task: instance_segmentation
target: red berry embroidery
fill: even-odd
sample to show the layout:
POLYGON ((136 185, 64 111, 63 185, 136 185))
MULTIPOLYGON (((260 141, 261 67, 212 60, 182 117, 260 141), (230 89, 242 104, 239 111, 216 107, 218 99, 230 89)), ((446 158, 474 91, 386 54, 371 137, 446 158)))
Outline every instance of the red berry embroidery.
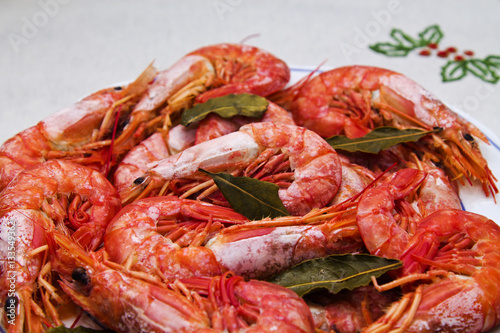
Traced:
POLYGON ((429 56, 431 55, 431 51, 427 49, 424 49, 420 51, 419 54, 419 55, 424 56, 429 56))
POLYGON ((448 57, 448 52, 444 50, 443 51, 439 51, 437 54, 438 57, 444 58, 448 57))

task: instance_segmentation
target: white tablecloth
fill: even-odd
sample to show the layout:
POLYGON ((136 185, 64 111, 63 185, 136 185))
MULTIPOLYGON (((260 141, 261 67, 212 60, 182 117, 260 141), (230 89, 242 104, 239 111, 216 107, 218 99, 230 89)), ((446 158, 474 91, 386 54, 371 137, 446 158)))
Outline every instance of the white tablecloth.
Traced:
POLYGON ((1 0, 0 5, 0 113, 0 142, 37 122, 53 112, 96 90, 134 78, 153 60, 160 70, 168 67, 188 52, 209 44, 242 41, 266 49, 284 60, 292 67, 315 67, 322 63, 328 68, 356 64, 380 66, 401 72, 415 80, 449 104, 462 110, 500 136, 500 119, 497 115, 500 105, 500 83, 492 84, 481 80, 469 73, 459 81, 443 83, 439 72, 447 60, 434 55, 426 57, 418 55, 418 50, 410 52, 407 57, 388 57, 370 49, 369 45, 392 40, 389 34, 396 27, 414 38, 427 27, 438 24, 443 33, 439 48, 456 47, 458 54, 466 50, 473 50, 476 58, 483 59, 490 55, 500 55, 500 44, 498 40, 500 1, 430 1, 374 0, 355 1, 213 0, 165 1, 99 0, 41 0, 37 1, 1 0))

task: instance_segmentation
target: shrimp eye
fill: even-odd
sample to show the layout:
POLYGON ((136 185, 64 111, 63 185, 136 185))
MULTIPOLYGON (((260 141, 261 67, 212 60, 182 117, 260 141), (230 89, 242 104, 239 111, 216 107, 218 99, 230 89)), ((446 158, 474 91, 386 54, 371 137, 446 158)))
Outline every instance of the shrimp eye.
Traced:
POLYGON ((119 91, 123 89, 121 86, 118 86, 114 87, 114 90, 119 91))
POLYGON ((435 162, 433 164, 438 168, 442 168, 440 169, 444 168, 444 166, 442 162, 435 162))
POLYGON ((16 311, 18 303, 18 298, 15 296, 10 296, 5 300, 4 309, 5 313, 10 314, 14 314, 16 311))
POLYGON ((90 279, 84 267, 78 267, 74 269, 71 275, 72 279, 84 285, 86 285, 90 283, 90 279))
POLYGON ((135 185, 139 185, 143 183, 145 179, 144 177, 140 177, 136 179, 135 179, 133 183, 135 185))
POLYGON ((474 141, 474 139, 471 134, 467 133, 463 134, 464 139, 468 141, 474 141))

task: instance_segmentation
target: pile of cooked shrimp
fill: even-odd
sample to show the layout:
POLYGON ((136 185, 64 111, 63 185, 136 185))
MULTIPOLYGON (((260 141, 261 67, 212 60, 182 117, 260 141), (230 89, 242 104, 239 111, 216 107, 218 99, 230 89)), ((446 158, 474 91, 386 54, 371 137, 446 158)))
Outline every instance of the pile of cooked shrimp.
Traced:
POLYGON ((120 332, 466 332, 483 332, 497 326, 500 320, 500 226, 486 217, 462 210, 458 187, 465 182, 482 187, 485 196, 494 196, 498 191, 495 178, 479 148, 477 140, 488 141, 484 134, 411 79, 386 69, 354 65, 313 73, 291 86, 288 64, 270 53, 244 44, 219 44, 196 49, 162 72, 150 65, 130 84, 100 90, 15 135, 0 146, 0 295, 2 326, 9 332, 42 332, 58 326, 78 326, 81 313, 89 314, 98 326, 120 332), (346 253, 371 255, 400 261, 403 266, 366 285, 333 293, 322 289, 300 298, 294 291, 267 281, 305 261, 346 253), (418 139, 394 144, 375 153, 335 149, 328 139, 338 136, 351 140, 363 138, 382 126, 400 130, 417 129, 425 133, 418 139), (261 197, 234 183, 234 179, 272 185, 260 188, 265 195, 272 189, 283 215, 251 217, 243 207, 256 200, 262 206, 270 206, 266 196, 261 197), (257 95, 266 104, 259 115, 215 113, 229 106, 223 103, 257 95), (187 125, 182 120, 184 113, 201 104, 207 112, 187 125), (236 197, 223 191, 214 173, 244 194, 236 197))

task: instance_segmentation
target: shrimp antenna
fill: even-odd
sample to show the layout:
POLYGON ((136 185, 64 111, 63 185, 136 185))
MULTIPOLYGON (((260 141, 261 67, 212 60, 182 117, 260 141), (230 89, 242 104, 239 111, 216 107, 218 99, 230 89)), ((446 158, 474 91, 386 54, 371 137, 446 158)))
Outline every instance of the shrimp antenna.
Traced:
POLYGON ((255 34, 251 34, 242 39, 239 43, 240 44, 244 44, 249 40, 255 38, 260 37, 260 33, 253 33, 255 34))
POLYGON ((112 164, 113 160, 113 148, 119 119, 122 107, 120 104, 116 113, 115 120, 113 128, 112 136, 110 145, 109 150, 107 161, 106 160, 105 175, 107 176, 110 169, 110 165, 112 164))
POLYGON ((374 186, 375 183, 386 174, 394 167, 397 165, 397 162, 395 162, 385 170, 379 175, 371 182, 361 191, 357 194, 341 203, 342 204, 346 203, 347 202, 353 202, 357 200, 365 191, 374 186))

